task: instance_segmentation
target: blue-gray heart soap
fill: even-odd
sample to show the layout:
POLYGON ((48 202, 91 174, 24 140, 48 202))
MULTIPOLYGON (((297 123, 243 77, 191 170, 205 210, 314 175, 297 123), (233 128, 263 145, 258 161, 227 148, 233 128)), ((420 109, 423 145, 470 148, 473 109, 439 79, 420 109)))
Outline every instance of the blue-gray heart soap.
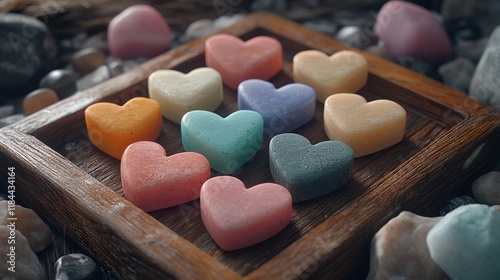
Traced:
POLYGON ((271 174, 275 182, 283 186, 289 190, 292 196, 292 201, 295 203, 313 199, 330 193, 342 187, 349 181, 351 177, 354 154, 353 150, 345 143, 338 141, 326 141, 313 145, 309 141, 308 139, 300 135, 291 133, 286 133, 275 136, 271 140, 269 146, 269 161, 271 174))

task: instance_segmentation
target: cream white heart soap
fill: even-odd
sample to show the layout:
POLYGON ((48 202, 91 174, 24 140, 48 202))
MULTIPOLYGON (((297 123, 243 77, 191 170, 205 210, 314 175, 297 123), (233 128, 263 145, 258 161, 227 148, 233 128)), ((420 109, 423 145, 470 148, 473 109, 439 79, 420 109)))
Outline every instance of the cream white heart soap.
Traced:
POLYGON ((330 56, 320 51, 314 50, 308 50, 297 53, 294 57, 293 62, 293 78, 295 82, 305 84, 313 88, 316 92, 317 101, 324 103, 327 97, 333 94, 347 92, 355 93, 365 85, 367 81, 368 71, 368 64, 365 58, 361 54, 348 50, 340 51, 330 56))
POLYGON ((324 107, 324 128, 327 135, 331 140, 335 140, 343 142, 350 146, 354 152, 354 157, 359 157, 377 152, 396 144, 403 140, 406 124, 406 111, 402 106, 393 101, 384 99, 376 100, 369 102, 361 95, 349 93, 338 93, 327 98, 324 107))
POLYGON ((221 75, 214 68, 202 67, 193 70, 187 74, 174 70, 158 70, 149 75, 148 79, 149 97, 157 101, 160 105, 163 116, 168 119, 176 123, 180 124, 182 118, 185 113, 194 110, 214 111, 221 103, 223 98, 223 88, 221 75))

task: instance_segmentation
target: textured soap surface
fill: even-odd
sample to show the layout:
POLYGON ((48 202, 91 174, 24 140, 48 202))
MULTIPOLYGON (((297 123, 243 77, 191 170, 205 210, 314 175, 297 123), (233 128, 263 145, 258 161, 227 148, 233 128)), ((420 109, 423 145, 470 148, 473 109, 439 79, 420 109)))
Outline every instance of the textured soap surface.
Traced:
POLYGON ((148 84, 149 96, 160 104, 163 116, 172 121, 179 124, 184 114, 193 110, 201 110, 214 111, 221 103, 223 99, 223 90, 222 79, 219 73, 214 69, 206 67, 202 67, 193 70, 187 74, 174 70, 158 70, 152 73, 148 79, 148 84))
POLYGON ((326 101, 324 107, 324 124, 325 132, 331 140, 336 140, 341 141, 349 145, 354 151, 354 156, 359 157, 379 151, 399 143, 403 139, 406 125, 406 112, 404 108, 398 104, 392 101, 383 99, 367 102, 365 98, 360 95, 347 93, 331 95, 326 101))
POLYGON ((315 93, 313 89, 306 85, 296 83, 288 84, 276 90, 273 84, 262 80, 253 79, 242 82, 238 88, 238 108, 241 110, 252 110, 261 114, 264 120, 264 138, 269 139, 278 134, 292 131, 308 122, 314 118, 316 103, 315 93))
POLYGON ((371 242, 370 263, 370 271, 367 278, 368 280, 387 279, 446 279, 446 276, 439 266, 431 259, 427 245, 426 240, 427 235, 430 229, 440 221, 441 217, 430 218, 417 215, 403 210, 399 215, 388 222, 376 233, 371 242))
POLYGON ((239 84, 244 81, 250 79, 257 79, 268 80, 280 72, 282 63, 283 53, 282 47, 280 42, 272 37, 264 36, 257 36, 245 42, 237 37, 226 34, 211 35, 206 41, 205 46, 205 58, 207 66, 215 69, 221 74, 224 84, 231 88, 236 90, 239 84))
POLYGON ((202 186, 200 197, 200 204, 202 221, 210 235, 221 249, 228 251, 235 250, 257 244, 279 233, 291 222, 292 202, 290 193, 282 186, 272 183, 263 183, 247 189, 239 179, 229 176, 218 176, 210 179, 202 186))
POLYGON ((346 92, 355 93, 359 90, 366 84, 368 75, 368 64, 366 60, 362 55, 355 52, 347 50, 337 52, 330 56, 320 51, 314 50, 306 50, 296 54, 293 59, 293 80, 297 83, 303 83, 313 88, 316 92, 317 101, 324 103, 327 97, 333 94, 346 92))
POLYGON ((129 7, 113 18, 108 25, 108 39, 109 49, 112 56, 123 59, 129 59, 141 57, 145 57, 150 58, 160 54, 168 50, 172 41, 172 32, 166 21, 156 9, 148 5, 134 5, 129 7))
POLYGON ((105 102, 96 103, 88 107, 85 111, 85 117, 86 125, 90 142, 102 151, 117 159, 121 159, 123 153, 128 146, 133 143, 139 141, 153 141, 157 139, 162 130, 162 117, 160 107, 157 101, 147 98, 137 97, 131 99, 122 106, 111 103, 105 102))
POLYGON ((377 16, 375 27, 375 31, 386 48, 394 57, 408 56, 423 60, 435 64, 439 64, 449 60, 452 56, 452 46, 447 33, 440 22, 427 10, 415 4, 404 1, 388 1, 380 10, 377 16))
POLYGON ((431 229, 427 236, 427 242, 432 259, 444 270, 450 279, 500 279, 500 212, 493 209, 485 205, 477 204, 470 204, 458 208, 444 216, 442 220, 431 229))
POLYGON ((261 148, 263 140, 263 117, 258 113, 253 111, 245 110, 236 111, 227 117, 223 118, 216 114, 208 111, 195 110, 185 114, 181 122, 181 134, 183 147, 186 151, 197 152, 205 156, 209 161, 212 169, 221 173, 227 174, 231 174, 238 170, 258 152, 261 148))
POLYGON ((285 133, 276 136, 271 139, 269 146, 269 160, 270 170, 275 182, 283 186, 289 190, 293 198, 294 203, 313 199, 330 193, 344 186, 351 179, 351 169, 353 161, 353 152, 351 148, 342 142, 336 141, 324 141, 312 146, 308 139, 298 134, 289 133, 285 133))
POLYGON ((141 141, 129 145, 123 154, 120 167, 122 187, 126 198, 135 205, 147 212, 174 206, 197 199, 199 196, 201 187, 204 182, 210 178, 211 174, 209 162, 205 157, 197 153, 191 152, 178 153, 167 157, 165 149, 159 144, 155 142, 145 141, 141 141))

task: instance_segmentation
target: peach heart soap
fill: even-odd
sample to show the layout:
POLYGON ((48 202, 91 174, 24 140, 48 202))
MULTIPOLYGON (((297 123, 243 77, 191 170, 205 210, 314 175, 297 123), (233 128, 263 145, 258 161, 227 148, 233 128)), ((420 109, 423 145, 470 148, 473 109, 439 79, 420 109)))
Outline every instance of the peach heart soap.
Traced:
POLYGON ((146 141, 139 141, 128 146, 123 155, 120 168, 121 176, 122 188, 126 198, 135 205, 145 211, 151 211, 174 206, 197 199, 199 196, 201 187, 205 181, 209 179, 211 175, 209 163, 205 157, 197 153, 189 152, 178 153, 167 157, 164 148, 156 142, 146 141))
POLYGON ((139 141, 156 141, 162 130, 162 116, 158 102, 149 98, 137 97, 130 100, 122 106, 117 105, 113 103, 103 102, 96 103, 88 107, 85 111, 85 118, 89 139, 93 145, 109 155, 117 159, 121 159, 123 153, 128 146, 133 143, 139 141))
POLYGON ((124 10, 110 21, 108 28, 107 35, 110 52, 112 56, 123 59, 129 59, 143 57, 150 58, 158 55, 168 50, 172 41, 172 33, 169 26, 161 14, 154 8, 148 5, 140 4, 131 6, 124 10))
POLYGON ((292 202, 290 193, 282 186, 272 183, 263 183, 247 189, 239 179, 229 176, 218 176, 210 179, 203 184, 200 195, 200 206, 202 221, 210 235, 220 248, 225 251, 231 251, 257 244, 279 233, 291 222, 292 202))
POLYGON ((269 146, 269 160, 270 170, 275 182, 283 186, 289 190, 292 196, 294 203, 313 199, 330 193, 344 186, 351 179, 351 168, 353 161, 353 150, 347 145, 339 141, 326 141, 311 145, 308 139, 298 134, 285 133, 276 136, 271 139, 269 146))
POLYGON ((253 157, 261 148, 263 140, 263 117, 258 113, 253 111, 245 110, 236 111, 227 117, 223 118, 216 114, 208 111, 195 110, 185 114, 181 122, 181 134, 183 147, 186 151, 197 152, 205 156, 209 161, 212 169, 221 173, 228 174, 232 174, 253 157))
POLYGON ((159 102, 164 117, 178 124, 179 124, 184 114, 193 110, 202 110, 213 111, 221 104, 223 97, 223 90, 222 79, 220 75, 216 70, 207 67, 204 67, 193 70, 187 74, 174 70, 158 70, 152 73, 148 79, 149 97, 159 102))
POLYGON ((383 99, 367 102, 365 98, 356 94, 344 93, 330 96, 326 101, 324 107, 324 128, 326 133, 330 139, 341 141, 349 145, 354 151, 354 156, 359 157, 373 153, 389 147, 403 140, 406 124, 406 112, 404 108, 398 104, 392 101, 383 99))
POLYGON ((314 90, 310 87, 302 84, 294 83, 286 85, 278 89, 275 88, 273 84, 262 80, 252 79, 240 83, 238 90, 238 106, 240 110, 252 110, 261 114, 264 120, 264 135, 267 140, 277 134, 290 132, 303 125, 313 119, 315 114, 316 99, 314 90))
POLYGON ((266 36, 261 36, 255 37, 245 42, 237 37, 226 34, 211 35, 206 41, 205 46, 205 58, 207 66, 215 69, 221 74, 224 84, 233 89, 236 90, 239 84, 245 80, 250 79, 258 79, 267 80, 276 75, 281 69, 283 53, 281 43, 276 39, 266 36))
POLYGON ((329 57, 321 51, 313 50, 301 51, 293 57, 293 78, 296 83, 302 83, 311 86, 316 92, 317 101, 324 103, 327 97, 333 94, 347 92, 356 92, 366 84, 368 75, 368 64, 365 58, 360 54, 350 50, 340 51, 329 57))

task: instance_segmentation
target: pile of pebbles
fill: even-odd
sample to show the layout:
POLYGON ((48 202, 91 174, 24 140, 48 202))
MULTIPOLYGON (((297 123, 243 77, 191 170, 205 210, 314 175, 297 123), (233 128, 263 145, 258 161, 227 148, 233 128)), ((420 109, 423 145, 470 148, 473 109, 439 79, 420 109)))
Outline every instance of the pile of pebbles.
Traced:
MULTIPOLYGON (((413 57, 395 57, 390 54, 378 37, 374 28, 378 12, 383 3, 376 0, 374 5, 348 10, 319 9, 332 0, 313 0, 288 2, 284 0, 254 0, 247 12, 266 11, 282 15, 313 30, 335 38, 344 43, 402 65, 424 75, 448 85, 500 110, 500 80, 497 76, 500 72, 500 19, 497 15, 500 10, 500 0, 418 0, 410 1, 429 10, 444 27, 453 46, 453 58, 439 66, 413 57)), ((147 58, 137 58, 126 60, 117 59, 109 55, 106 30, 87 32, 55 39, 46 25, 36 19, 18 14, 3 14, 0 18, 0 44, 0 119, 0 128, 17 122, 27 116, 75 93, 84 90, 125 72, 145 62, 147 58)), ((500 204, 500 158, 492 158, 489 169, 472 183, 466 196, 454 198, 440 210, 442 217, 462 205, 480 203, 491 205, 500 204)), ((192 22, 186 30, 172 30, 174 35, 171 48, 210 34, 234 23, 243 18, 245 14, 227 14, 214 19, 203 19, 192 22)), ((86 257, 72 255, 68 259, 86 257)))

